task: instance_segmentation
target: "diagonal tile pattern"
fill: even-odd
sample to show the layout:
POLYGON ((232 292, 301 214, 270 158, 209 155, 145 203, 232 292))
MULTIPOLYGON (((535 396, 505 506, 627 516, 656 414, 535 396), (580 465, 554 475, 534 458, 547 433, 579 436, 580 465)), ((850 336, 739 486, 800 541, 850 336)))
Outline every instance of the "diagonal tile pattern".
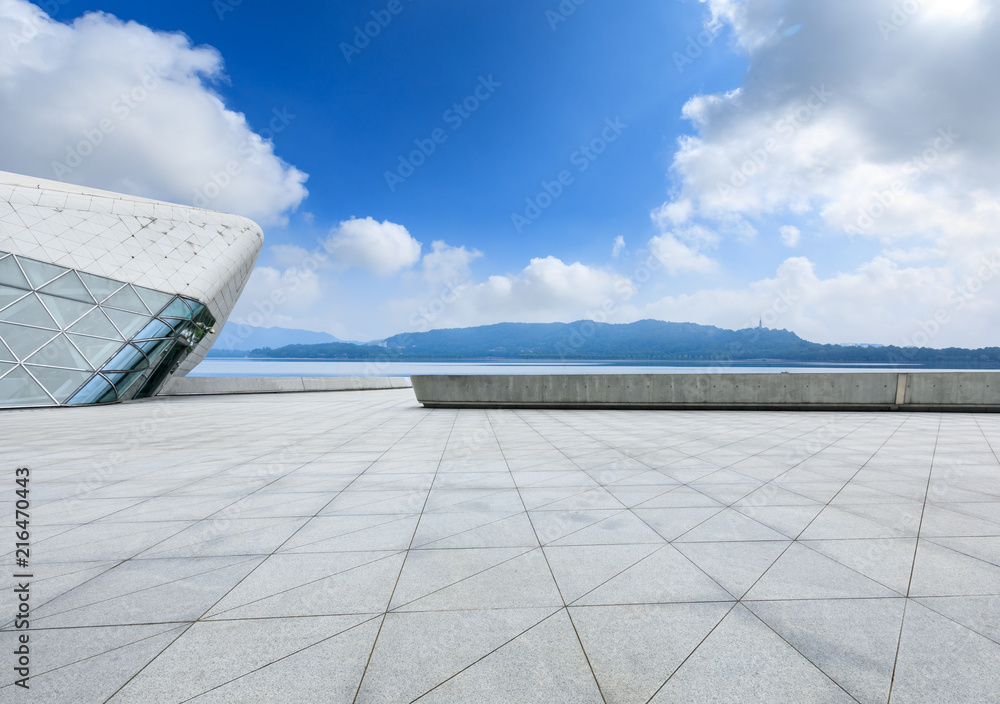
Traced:
MULTIPOLYGON (((45 702, 537 702, 988 702, 1000 687, 1000 418, 987 415, 561 411, 456 411, 420 409, 407 389, 388 391, 165 399, 64 413, 25 409, 0 415, 0 445, 8 462, 32 468, 32 701, 45 702)), ((16 635, 10 621, 0 624, 0 650, 11 652, 16 635)), ((0 511, 12 516, 14 494, 0 493, 0 511)), ((18 696, 7 678, 0 685, 0 701, 18 696)), ((3 590, 0 609, 13 614, 12 591, 3 590)))

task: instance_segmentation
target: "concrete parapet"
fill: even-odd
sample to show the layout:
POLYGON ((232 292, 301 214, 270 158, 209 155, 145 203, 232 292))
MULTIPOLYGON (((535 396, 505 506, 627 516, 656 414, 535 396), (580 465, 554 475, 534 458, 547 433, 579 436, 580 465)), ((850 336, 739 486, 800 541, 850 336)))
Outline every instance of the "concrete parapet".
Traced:
POLYGON ((248 394, 317 392, 411 388, 410 380, 405 377, 176 377, 168 382, 159 395, 166 396, 248 394))
POLYGON ((411 377, 417 400, 428 407, 529 408, 608 408, 738 410, 889 410, 1000 411, 1000 372, 921 372, 917 373, 871 372, 817 373, 794 373, 541 375, 420 375, 411 377))

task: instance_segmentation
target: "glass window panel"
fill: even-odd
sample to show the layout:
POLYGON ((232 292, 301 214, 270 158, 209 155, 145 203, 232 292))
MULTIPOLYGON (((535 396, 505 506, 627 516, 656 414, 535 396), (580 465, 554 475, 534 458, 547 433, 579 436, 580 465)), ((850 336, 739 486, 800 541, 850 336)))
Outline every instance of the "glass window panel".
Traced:
POLYGON ((104 309, 106 314, 126 338, 129 339, 146 326, 150 319, 148 315, 145 316, 114 309, 104 309))
POLYGON ((27 294, 28 291, 11 287, 0 285, 0 310, 1 310, 27 294))
POLYGON ((13 255, 0 260, 0 283, 10 286, 23 289, 30 289, 31 287, 18 265, 13 255))
POLYGON ((0 340, 0 361, 4 361, 15 362, 17 361, 13 354, 2 340, 0 340))
POLYGON ((108 362, 102 369, 110 371, 131 371, 139 369, 145 369, 148 364, 147 359, 141 351, 132 345, 127 345, 108 362))
POLYGON ((81 405, 113 402, 118 399, 113 386, 105 379, 98 375, 90 380, 84 387, 66 402, 69 405, 81 405))
POLYGON ((109 306, 125 310, 136 313, 147 314, 149 313, 142 301, 133 289, 129 286, 125 286, 103 302, 103 306, 109 306))
POLYGON ((37 294, 58 324, 60 328, 65 329, 81 318, 95 307, 93 304, 66 299, 40 293, 37 294))
POLYGON ((37 289, 69 270, 63 267, 23 257, 17 257, 18 261, 33 287, 37 289))
POLYGON ((121 335, 102 310, 98 309, 88 314, 78 322, 71 327, 68 331, 119 340, 123 339, 121 335))
POLYGON ((93 304, 96 302, 84 285, 77 273, 73 271, 70 271, 41 288, 40 292, 61 296, 68 298, 93 304))
POLYGON ((177 298, 161 312, 162 316, 185 318, 191 318, 192 313, 188 305, 181 299, 177 298))
POLYGON ((191 320, 185 320, 174 318, 163 318, 164 321, 176 330, 183 330, 186 326, 190 324, 191 320))
POLYGON ((155 313, 160 311, 166 305, 171 302, 174 297, 174 295, 138 286, 132 286, 142 299, 150 311, 155 313))
POLYGON ((27 365, 27 368, 35 378, 59 403, 63 403, 92 376, 93 372, 50 368, 27 365))
POLYGON ((124 390, 128 388, 139 378, 143 376, 144 371, 137 371, 135 372, 106 372, 102 374, 116 387, 119 397, 121 397, 124 390))
POLYGON ((0 322, 0 337, 6 344, 18 359, 23 359, 36 351, 57 335, 56 331, 45 330, 0 322))
POLYGON ((55 405, 52 399, 37 382, 28 373, 23 367, 18 367, 4 376, 0 380, 0 407, 55 405))
POLYGON ((35 294, 31 294, 23 299, 0 311, 0 321, 25 324, 34 326, 58 329, 59 327, 40 302, 35 294))
POLYGON ((84 357, 73 345, 65 335, 60 335, 46 345, 25 361, 29 363, 41 365, 64 367, 75 369, 89 369, 90 365, 84 357))
POLYGON ((159 340, 151 340, 135 343, 137 347, 143 350, 147 357, 151 366, 155 364, 159 357, 171 347, 174 343, 174 339, 163 339, 159 340))
POLYGON ((131 400, 141 388, 143 383, 147 377, 148 372, 145 373, 135 373, 131 375, 122 382, 117 384, 117 390, 120 400, 131 400))
POLYGON ((89 337, 69 333, 68 336, 88 360, 93 367, 98 369, 104 366, 122 347, 122 342, 89 337))
POLYGON ((97 301, 102 301, 124 286, 123 282, 116 281, 99 276, 82 272, 78 272, 81 279, 86 285, 97 301))
POLYGON ((0 362, 0 376, 4 375, 16 366, 14 363, 4 362, 0 362))
POLYGON ((136 337, 136 339, 148 339, 169 337, 173 335, 173 329, 161 320, 152 320, 136 337))

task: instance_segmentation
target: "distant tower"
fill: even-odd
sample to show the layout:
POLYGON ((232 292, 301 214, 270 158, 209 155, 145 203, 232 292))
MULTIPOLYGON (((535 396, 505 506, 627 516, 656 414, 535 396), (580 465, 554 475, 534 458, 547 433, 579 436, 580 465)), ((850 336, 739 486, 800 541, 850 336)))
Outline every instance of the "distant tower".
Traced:
POLYGON ((762 318, 760 318, 758 329, 760 330, 763 328, 762 323, 762 318))

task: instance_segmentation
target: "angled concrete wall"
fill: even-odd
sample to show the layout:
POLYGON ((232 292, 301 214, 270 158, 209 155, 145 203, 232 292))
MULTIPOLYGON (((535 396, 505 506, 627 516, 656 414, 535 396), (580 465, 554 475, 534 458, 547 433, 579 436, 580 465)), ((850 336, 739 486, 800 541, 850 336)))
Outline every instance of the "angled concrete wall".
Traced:
POLYGON ((380 390, 387 389, 411 388, 410 380, 405 377, 192 377, 176 377, 169 381, 159 395, 164 396, 247 394, 276 393, 293 393, 331 391, 380 390))
POLYGON ((428 407, 622 408, 773 410, 967 410, 1000 411, 1000 372, 927 372, 903 374, 894 372, 850 373, 698 374, 528 375, 432 375, 411 376, 417 400, 428 407))

